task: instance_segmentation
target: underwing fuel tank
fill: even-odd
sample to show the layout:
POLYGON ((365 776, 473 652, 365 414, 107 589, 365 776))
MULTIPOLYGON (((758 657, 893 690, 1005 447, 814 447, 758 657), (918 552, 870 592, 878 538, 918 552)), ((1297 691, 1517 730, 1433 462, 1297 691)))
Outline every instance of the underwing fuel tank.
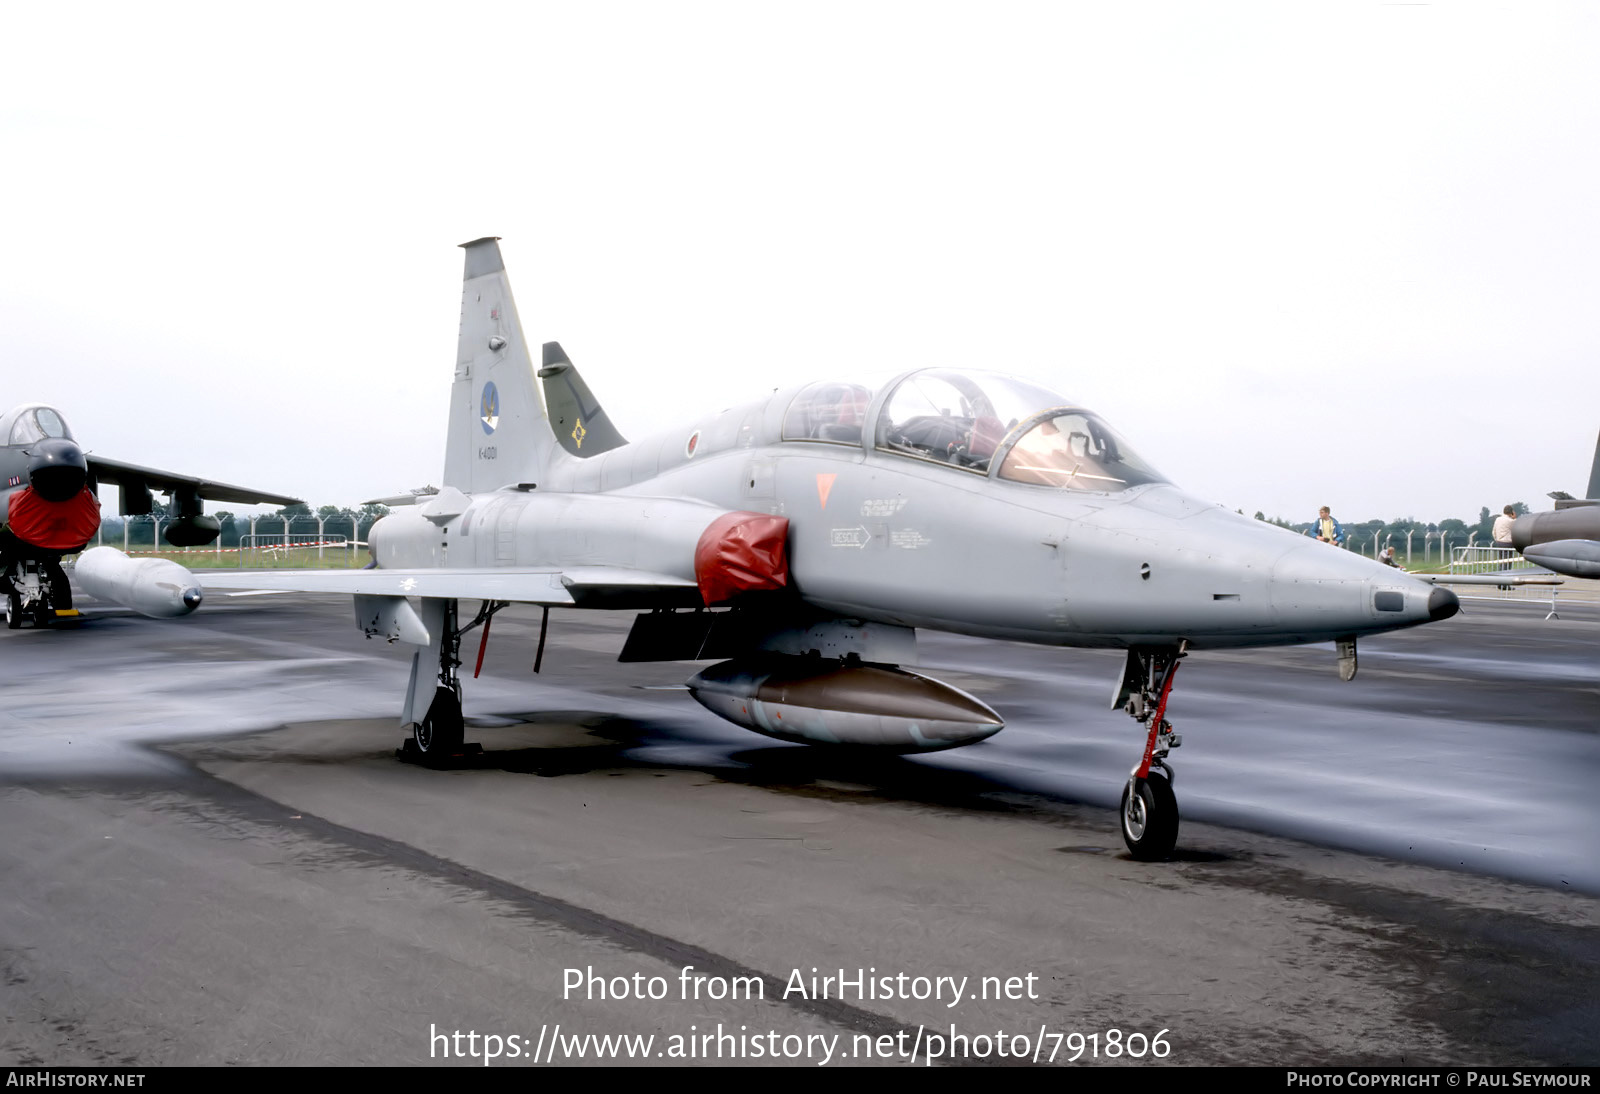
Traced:
POLYGON ((893 667, 782 655, 745 658, 724 662, 704 670, 687 683, 691 694, 708 710, 736 724, 772 737, 801 743, 861 746, 901 752, 937 751, 974 743, 998 732, 1005 724, 997 713, 975 697, 939 681, 893 667))
POLYGON ((78 583, 85 593, 97 599, 115 603, 152 618, 169 618, 190 614, 200 605, 202 598, 200 582, 184 567, 173 561, 157 558, 135 559, 112 547, 102 546, 90 549, 79 556, 74 572, 78 583))

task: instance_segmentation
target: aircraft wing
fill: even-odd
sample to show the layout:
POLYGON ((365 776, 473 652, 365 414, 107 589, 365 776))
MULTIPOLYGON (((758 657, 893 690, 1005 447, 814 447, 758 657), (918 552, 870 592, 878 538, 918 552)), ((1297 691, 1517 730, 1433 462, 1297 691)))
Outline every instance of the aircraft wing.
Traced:
POLYGON ((207 571, 196 575, 206 589, 227 589, 341 593, 368 596, 389 596, 508 601, 546 606, 616 608, 702 605, 700 593, 695 580, 616 567, 582 567, 566 569, 465 568, 258 571, 254 572, 207 571))
POLYGON ((86 453, 90 472, 98 482, 110 482, 122 486, 142 486, 164 493, 182 489, 193 489, 199 497, 216 501, 243 504, 266 504, 289 505, 301 503, 302 499, 284 496, 108 459, 86 453))
POLYGON ((1409 576, 1434 584, 1453 584, 1503 587, 1523 585, 1559 585, 1564 583, 1563 579, 1547 574, 1521 575, 1484 573, 1467 575, 1412 573, 1409 576))

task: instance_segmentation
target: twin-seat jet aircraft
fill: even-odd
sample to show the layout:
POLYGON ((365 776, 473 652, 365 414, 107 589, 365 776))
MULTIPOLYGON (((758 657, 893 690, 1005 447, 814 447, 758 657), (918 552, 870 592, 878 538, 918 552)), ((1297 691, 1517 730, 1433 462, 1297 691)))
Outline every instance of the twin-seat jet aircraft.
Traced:
MULTIPOLYGON (((61 414, 49 405, 27 404, 0 415, 0 594, 4 594, 6 626, 15 630, 28 621, 39 627, 79 613, 73 608, 71 588, 60 564, 62 556, 81 552, 96 535, 102 514, 94 490, 102 482, 119 485, 124 515, 143 515, 153 512, 152 490, 170 495, 175 513, 164 534, 173 546, 199 546, 216 540, 220 527, 216 518, 203 515, 201 498, 240 503, 294 504, 297 499, 129 464, 84 452, 61 414)), ((94 594, 155 617, 190 613, 202 600, 201 586, 181 566, 155 558, 135 562, 109 548, 78 564, 79 583, 95 583, 94 594)))
POLYGON ((461 637, 510 603, 638 611, 620 660, 719 660, 688 681, 693 697, 720 716, 765 735, 814 744, 929 752, 978 742, 1003 728, 1000 714, 969 694, 914 672, 919 628, 1048 645, 1126 649, 1112 704, 1143 727, 1143 745, 1122 797, 1122 836, 1136 858, 1164 858, 1176 843, 1178 814, 1167 753, 1181 742, 1165 715, 1176 669, 1189 651, 1335 641, 1343 678, 1355 675, 1357 637, 1445 618, 1458 610, 1456 595, 1359 556, 1246 518, 1182 493, 1093 412, 1047 389, 1001 375, 940 367, 908 371, 877 391, 845 380, 813 383, 777 392, 643 441, 625 442, 557 343, 547 343, 534 371, 495 237, 468 243, 442 489, 379 521, 369 533, 374 569, 205 575, 206 587, 351 592, 363 632, 416 645, 401 715, 411 753, 440 762, 462 752, 461 637), (460 601, 481 603, 469 619, 460 601))

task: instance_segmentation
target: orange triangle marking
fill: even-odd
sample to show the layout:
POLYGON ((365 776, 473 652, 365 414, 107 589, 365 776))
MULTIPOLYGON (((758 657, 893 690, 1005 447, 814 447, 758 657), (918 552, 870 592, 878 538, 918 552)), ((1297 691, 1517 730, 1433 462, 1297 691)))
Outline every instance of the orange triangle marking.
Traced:
POLYGON ((832 486, 837 476, 833 473, 819 473, 816 477, 818 494, 821 508, 825 509, 832 486))

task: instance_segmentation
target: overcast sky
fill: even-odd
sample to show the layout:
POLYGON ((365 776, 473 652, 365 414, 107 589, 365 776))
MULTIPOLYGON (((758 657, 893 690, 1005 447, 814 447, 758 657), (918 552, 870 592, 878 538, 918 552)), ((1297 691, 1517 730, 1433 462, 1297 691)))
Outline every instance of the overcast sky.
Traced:
POLYGON ((1519 499, 1545 510, 1547 490, 1584 491, 1600 415, 1600 5, 1570 4, 744 3, 7 5, 0 48, 0 404, 51 401, 96 453, 342 504, 439 481, 459 310, 462 241, 498 234, 529 341, 560 340, 624 433, 635 437, 804 378, 879 377, 927 365, 986 367, 1030 377, 1096 409, 1171 479, 1205 499, 1302 521, 1326 503, 1343 519, 1466 516, 1519 499))

